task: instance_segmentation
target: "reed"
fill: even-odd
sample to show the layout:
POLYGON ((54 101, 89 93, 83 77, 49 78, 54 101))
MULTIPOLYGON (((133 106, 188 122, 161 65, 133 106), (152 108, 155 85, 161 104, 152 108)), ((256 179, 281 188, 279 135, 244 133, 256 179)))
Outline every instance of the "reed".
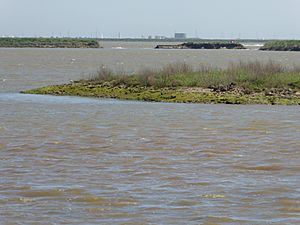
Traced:
POLYGON ((271 61, 264 63, 257 61, 251 62, 242 62, 230 64, 226 69, 214 68, 209 66, 201 65, 195 68, 185 63, 175 63, 167 65, 158 70, 152 69, 143 69, 134 74, 129 75, 114 73, 112 69, 102 66, 92 78, 82 82, 91 82, 100 84, 107 83, 113 86, 124 85, 128 87, 137 86, 158 88, 173 87, 191 87, 214 88, 227 86, 233 84, 236 86, 252 91, 256 90, 260 91, 265 88, 300 88, 300 67, 296 65, 292 68, 288 69, 277 63, 271 61))

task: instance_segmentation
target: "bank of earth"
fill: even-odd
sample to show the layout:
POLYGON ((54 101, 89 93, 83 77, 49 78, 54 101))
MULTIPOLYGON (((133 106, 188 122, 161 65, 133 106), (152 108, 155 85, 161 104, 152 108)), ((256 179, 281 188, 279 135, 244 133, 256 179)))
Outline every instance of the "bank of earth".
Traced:
POLYGON ((175 88, 168 87, 164 88, 138 87, 127 87, 123 85, 118 86, 114 86, 107 84, 95 84, 87 82, 74 82, 67 84, 49 86, 22 92, 28 94, 41 94, 45 95, 68 96, 97 97, 95 98, 113 98, 127 100, 138 100, 154 102, 165 102, 188 103, 206 103, 215 104, 219 103, 228 104, 256 104, 289 105, 300 105, 300 93, 294 93, 290 90, 280 89, 272 89, 254 93, 245 93, 232 85, 232 87, 225 87, 218 89, 196 88, 198 87, 191 88, 187 87, 175 88))

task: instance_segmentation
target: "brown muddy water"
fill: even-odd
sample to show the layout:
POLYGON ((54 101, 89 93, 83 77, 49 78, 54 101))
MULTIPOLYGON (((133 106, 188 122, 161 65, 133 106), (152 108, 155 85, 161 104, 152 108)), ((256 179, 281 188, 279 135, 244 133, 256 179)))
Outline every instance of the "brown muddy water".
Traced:
POLYGON ((164 51, 141 48, 114 49, 109 48, 100 50, 56 49, 0 49, 0 224, 251 224, 300 224, 300 106, 243 106, 151 103, 74 97, 62 97, 27 95, 17 94, 21 90, 76 79, 85 74, 95 71, 100 64, 107 64, 116 69, 122 68, 128 71, 133 71, 144 65, 151 67, 175 61, 185 60, 192 64, 203 62, 225 66, 231 61, 242 60, 273 60, 290 65, 300 62, 300 55, 296 53, 283 53, 248 51, 203 50, 197 51, 164 51))

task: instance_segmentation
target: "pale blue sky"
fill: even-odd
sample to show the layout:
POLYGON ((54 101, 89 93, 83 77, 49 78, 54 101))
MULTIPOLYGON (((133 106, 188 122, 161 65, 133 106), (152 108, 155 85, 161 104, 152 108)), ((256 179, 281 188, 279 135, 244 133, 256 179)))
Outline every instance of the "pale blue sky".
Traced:
POLYGON ((187 0, 183 1, 175 0, 0 0, 0 36, 8 35, 13 36, 68 36, 93 36, 102 34, 106 37, 117 37, 120 31, 121 37, 138 37, 152 35, 172 36, 174 32, 185 32, 190 37, 198 36, 204 38, 281 38, 300 39, 299 23, 300 19, 300 0, 187 0))

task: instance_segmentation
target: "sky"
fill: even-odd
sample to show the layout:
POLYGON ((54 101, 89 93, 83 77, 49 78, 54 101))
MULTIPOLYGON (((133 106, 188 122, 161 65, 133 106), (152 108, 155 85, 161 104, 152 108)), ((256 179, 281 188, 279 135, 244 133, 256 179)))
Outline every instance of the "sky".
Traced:
POLYGON ((188 37, 213 38, 239 38, 266 39, 270 38, 279 39, 300 39, 300 0, 186 0, 182 1, 176 0, 0 0, 0 36, 19 36, 42 37, 52 36, 93 37, 126 37, 137 38, 157 35, 171 37, 177 32, 187 33, 188 37))

